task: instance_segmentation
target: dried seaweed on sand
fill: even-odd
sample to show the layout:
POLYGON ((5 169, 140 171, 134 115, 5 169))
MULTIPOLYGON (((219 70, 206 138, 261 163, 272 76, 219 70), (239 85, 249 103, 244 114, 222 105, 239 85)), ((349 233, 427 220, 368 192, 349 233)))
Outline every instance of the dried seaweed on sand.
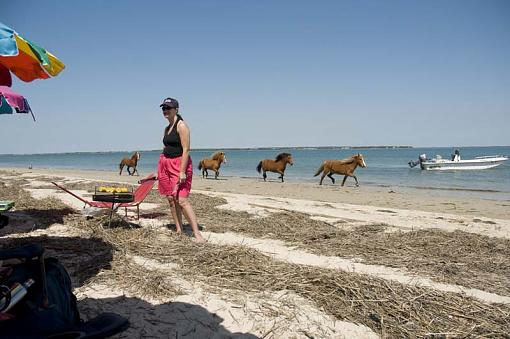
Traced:
POLYGON ((352 273, 291 264, 275 260, 256 251, 239 246, 197 245, 179 236, 154 230, 133 229, 135 230, 118 230, 112 234, 108 229, 109 239, 131 253, 163 262, 179 263, 179 274, 191 281, 200 281, 208 285, 212 291, 234 290, 256 292, 290 290, 314 302, 321 308, 338 319, 365 324, 377 332, 392 337, 408 337, 423 336, 433 333, 448 333, 459 336, 474 336, 490 333, 504 337, 509 325, 510 309, 505 306, 489 305, 458 294, 441 292, 409 285, 403 285, 352 273))
POLYGON ((510 291, 510 240, 489 237, 460 231, 448 232, 437 230, 421 230, 405 232, 385 232, 387 225, 368 225, 353 227, 346 229, 321 221, 312 219, 307 214, 295 212, 276 213, 264 218, 254 218, 245 212, 239 212, 214 208, 227 202, 223 199, 195 193, 191 195, 192 202, 200 221, 212 232, 230 232, 241 233, 260 238, 278 239, 316 254, 360 259, 367 263, 407 269, 411 272, 432 277, 436 280, 508 295, 510 291))
MULTIPOLYGON (((503 305, 488 305, 460 294, 442 292, 410 285, 405 285, 363 275, 288 263, 273 259, 254 250, 239 246, 197 245, 185 237, 176 235, 165 229, 131 228, 103 228, 101 219, 87 220, 75 214, 61 216, 65 225, 82 230, 83 237, 99 239, 111 249, 112 256, 97 260, 97 275, 88 278, 82 277, 74 280, 105 282, 125 289, 137 295, 164 299, 178 292, 167 285, 166 275, 175 274, 185 280, 200 282, 210 290, 225 293, 230 291, 247 292, 262 292, 291 291, 306 298, 337 319, 364 324, 385 337, 415 337, 419 336, 450 337, 454 336, 465 337, 485 336, 500 337, 508 336, 510 308, 503 305), (133 262, 135 256, 153 260, 162 263, 173 263, 178 264, 172 272, 157 271, 133 262)), ((233 218, 238 225, 226 224, 235 229, 255 225, 261 228, 258 232, 271 231, 271 237, 293 239, 287 241, 309 246, 304 237, 304 225, 298 223, 302 215, 292 214, 286 221, 276 227, 271 219, 255 221, 262 224, 249 224, 252 219, 247 216, 233 218)), ((55 256, 70 255, 66 260, 82 261, 80 254, 87 250, 85 243, 62 241, 54 252, 55 256)), ((312 234, 313 238, 324 233, 329 236, 321 239, 334 239, 338 235, 331 225, 323 223, 317 226, 319 233, 312 234)), ((227 221, 232 218, 213 210, 204 217, 213 219, 218 214, 227 221)), ((83 266, 93 270, 95 262, 89 258, 83 266)), ((361 231, 379 234, 376 227, 371 226, 361 231)), ((46 200, 36 201, 39 208, 44 209, 46 200)), ((47 238, 41 237, 41 242, 46 246, 51 245, 47 238)), ((227 227, 212 222, 209 227, 227 227)), ((56 201, 53 208, 63 209, 56 201)), ((243 231, 249 233, 252 226, 243 231)))

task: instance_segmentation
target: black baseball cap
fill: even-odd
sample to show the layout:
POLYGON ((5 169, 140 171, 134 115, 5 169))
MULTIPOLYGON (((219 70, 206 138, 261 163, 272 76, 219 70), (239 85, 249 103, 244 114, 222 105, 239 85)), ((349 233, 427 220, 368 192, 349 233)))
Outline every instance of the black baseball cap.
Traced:
POLYGON ((161 102, 160 107, 167 106, 173 108, 179 108, 179 104, 177 100, 169 97, 165 99, 164 99, 162 103, 161 102))

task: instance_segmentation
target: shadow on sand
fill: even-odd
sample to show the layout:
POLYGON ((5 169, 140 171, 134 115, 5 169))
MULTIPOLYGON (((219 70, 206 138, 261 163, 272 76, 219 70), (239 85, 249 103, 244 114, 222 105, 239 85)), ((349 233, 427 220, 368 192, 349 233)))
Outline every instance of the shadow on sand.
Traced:
POLYGON ((0 250, 10 249, 22 246, 28 244, 40 244, 45 250, 45 257, 55 257, 63 264, 73 279, 73 287, 78 287, 91 278, 97 275, 101 270, 110 268, 114 250, 111 245, 98 238, 62 237, 56 237, 43 235, 39 236, 16 238, 5 238, 1 240, 0 250))
POLYGON ((120 297, 102 299, 86 298, 78 301, 78 307, 83 318, 92 317, 101 312, 111 312, 119 314, 129 320, 131 325, 127 330, 119 334, 114 338, 239 338, 254 339, 259 337, 248 333, 231 332, 221 325, 224 319, 201 306, 183 302, 169 302, 157 305, 153 305, 138 298, 119 296, 120 297))
POLYGON ((13 233, 27 233, 37 229, 45 229, 54 224, 64 224, 64 217, 65 217, 71 214, 76 214, 76 211, 70 208, 64 208, 60 209, 22 209, 15 211, 8 212, 2 214, 9 216, 11 222, 4 228, 0 230, 0 236, 4 236, 13 233))
MULTIPOLYGON (((184 224, 183 227, 183 234, 187 235, 188 236, 193 237, 193 232, 191 226, 188 224, 184 224)), ((176 230, 176 225, 174 224, 166 224, 165 227, 170 230, 175 232, 176 230)), ((206 230, 205 227, 199 224, 198 227, 200 231, 204 231, 206 230)))

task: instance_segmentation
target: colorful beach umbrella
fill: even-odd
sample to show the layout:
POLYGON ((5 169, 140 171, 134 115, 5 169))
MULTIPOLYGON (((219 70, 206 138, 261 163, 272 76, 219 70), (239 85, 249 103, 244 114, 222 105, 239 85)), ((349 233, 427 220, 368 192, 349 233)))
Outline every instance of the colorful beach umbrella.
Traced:
POLYGON ((11 72, 23 81, 28 82, 38 79, 46 79, 59 74, 64 69, 65 65, 57 58, 52 54, 29 40, 22 37, 15 31, 4 24, 0 23, 0 63, 11 72))
POLYGON ((11 114, 15 112, 18 113, 30 113, 35 121, 35 118, 32 112, 27 100, 21 95, 13 91, 10 87, 6 86, 0 86, 0 114, 11 114))
POLYGON ((35 121, 35 118, 26 98, 10 89, 12 85, 12 78, 11 73, 15 74, 22 81, 28 82, 38 79, 46 79, 57 75, 64 69, 65 65, 57 58, 43 48, 28 40, 22 37, 12 29, 0 22, 0 114, 25 113, 30 113, 35 121))
POLYGON ((12 78, 9 70, 6 68, 1 64, 0 65, 0 85, 3 86, 11 87, 12 85, 12 78))

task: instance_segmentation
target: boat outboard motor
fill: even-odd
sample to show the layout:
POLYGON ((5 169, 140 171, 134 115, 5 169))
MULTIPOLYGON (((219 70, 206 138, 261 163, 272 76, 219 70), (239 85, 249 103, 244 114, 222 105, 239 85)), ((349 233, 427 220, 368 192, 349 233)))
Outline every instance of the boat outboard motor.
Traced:
POLYGON ((414 161, 412 160, 408 162, 408 166, 409 164, 410 168, 413 168, 421 163, 420 162, 419 160, 414 161))
POLYGON ((408 163, 411 168, 413 168, 418 165, 427 160, 426 154, 422 154, 418 157, 420 158, 416 161, 409 161, 408 163))

